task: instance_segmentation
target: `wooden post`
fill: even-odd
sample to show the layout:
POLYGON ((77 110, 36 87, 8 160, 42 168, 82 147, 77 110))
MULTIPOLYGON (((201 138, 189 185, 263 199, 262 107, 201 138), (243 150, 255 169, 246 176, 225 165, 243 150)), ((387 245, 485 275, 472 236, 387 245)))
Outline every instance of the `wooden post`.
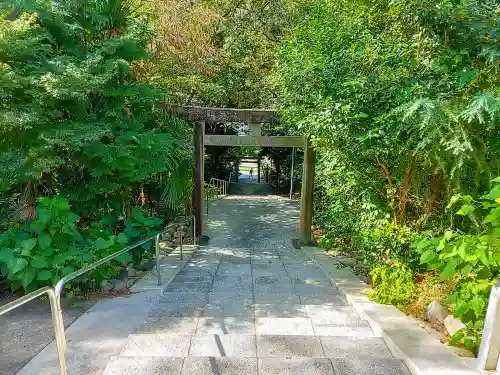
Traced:
POLYGON ((236 162, 235 171, 235 175, 236 179, 235 182, 238 183, 239 183, 239 171, 240 163, 240 159, 237 159, 236 162))
POLYGON ((261 181, 261 160, 259 157, 258 161, 258 165, 257 176, 258 181, 256 182, 260 183, 261 181))
POLYGON ((299 235, 301 244, 306 246, 312 243, 312 235, 311 230, 313 214, 313 200, 314 178, 316 154, 310 143, 310 139, 308 137, 304 153, 304 161, 303 174, 301 198, 300 221, 300 231, 299 235))
POLYGON ((279 156, 276 156, 275 162, 276 170, 276 182, 277 194, 279 194, 280 190, 280 165, 279 156))
POLYGON ((195 160, 193 202, 193 214, 195 221, 197 236, 201 236, 203 232, 203 216, 204 194, 204 144, 203 140, 205 128, 204 122, 196 122, 194 128, 194 138, 195 160))
POLYGON ((293 148, 292 151, 292 162, 291 166, 290 183, 290 191, 289 198, 292 199, 293 191, 293 179, 294 173, 295 155, 295 148, 293 148))

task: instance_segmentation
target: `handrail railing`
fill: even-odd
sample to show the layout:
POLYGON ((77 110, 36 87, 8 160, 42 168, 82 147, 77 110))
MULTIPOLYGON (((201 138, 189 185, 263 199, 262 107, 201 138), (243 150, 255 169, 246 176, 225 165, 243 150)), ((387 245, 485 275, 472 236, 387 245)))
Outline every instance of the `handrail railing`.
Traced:
POLYGON ((161 236, 173 226, 178 225, 180 255, 182 261, 183 255, 183 235, 181 226, 192 221, 193 239, 193 245, 196 245, 196 224, 193 216, 190 216, 180 221, 174 221, 170 223, 160 232, 155 235, 144 239, 130 246, 124 248, 64 277, 53 287, 47 286, 25 295, 0 307, 0 316, 44 294, 48 294, 49 299, 56 342, 59 364, 61 375, 67 375, 67 371, 64 353, 67 347, 64 328, 61 303, 61 296, 66 283, 83 275, 129 251, 150 241, 155 240, 156 269, 158 280, 158 285, 161 285, 160 258, 160 249, 159 245, 161 236))
POLYGON ((223 180, 214 178, 211 178, 210 183, 206 184, 205 185, 206 212, 208 215, 209 207, 209 198, 215 198, 216 201, 219 197, 227 195, 229 191, 229 185, 230 181, 223 180), (215 194, 211 195, 212 191, 210 190, 215 190, 215 194))
POLYGON ((219 191, 217 192, 221 193, 217 195, 226 195, 228 194, 229 186, 229 181, 224 180, 215 178, 211 178, 210 183, 208 184, 215 186, 219 191))
POLYGON ((45 294, 47 294, 49 298, 53 325, 60 370, 61 375, 66 375, 67 373, 64 352, 66 348, 66 345, 64 333, 64 326, 62 320, 62 315, 58 311, 58 299, 53 288, 49 286, 46 286, 25 295, 0 307, 0 316, 5 314, 12 310, 25 304, 45 294))

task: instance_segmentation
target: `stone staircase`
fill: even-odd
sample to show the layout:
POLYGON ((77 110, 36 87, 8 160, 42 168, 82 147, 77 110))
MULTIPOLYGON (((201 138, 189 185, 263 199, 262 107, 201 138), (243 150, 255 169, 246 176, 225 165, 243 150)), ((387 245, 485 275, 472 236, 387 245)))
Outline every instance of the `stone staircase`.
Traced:
POLYGON ((229 193, 233 195, 268 195, 272 194, 273 190, 271 185, 264 183, 229 183, 229 193))
POLYGON ((128 342, 117 357, 112 357, 103 375, 149 375, 160 374, 201 375, 275 375, 403 375, 408 373, 404 364, 393 358, 382 338, 375 337, 366 322, 360 320, 353 308, 349 306, 319 268, 303 253, 290 247, 280 249, 240 249, 208 248, 199 250, 165 289, 158 303, 134 334, 129 335, 128 342))

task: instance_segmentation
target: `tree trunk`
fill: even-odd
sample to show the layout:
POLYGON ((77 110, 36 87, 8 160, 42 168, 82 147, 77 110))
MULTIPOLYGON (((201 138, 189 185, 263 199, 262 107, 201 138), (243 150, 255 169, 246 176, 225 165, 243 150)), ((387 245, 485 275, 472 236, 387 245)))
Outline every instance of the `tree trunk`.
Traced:
MULTIPOLYGON (((392 192, 393 186, 392 176, 386 165, 382 163, 378 157, 377 156, 376 161, 376 162, 381 168, 387 181, 389 186, 389 190, 391 190, 392 192)), ((393 222, 396 226, 398 223, 398 218, 397 214, 395 210, 393 210, 393 222)))
POLYGON ((409 162, 405 170, 405 173, 403 183, 401 187, 399 196, 398 215, 401 223, 404 223, 406 218, 406 206, 408 199, 411 183, 411 179, 415 161, 415 157, 411 154, 409 162))

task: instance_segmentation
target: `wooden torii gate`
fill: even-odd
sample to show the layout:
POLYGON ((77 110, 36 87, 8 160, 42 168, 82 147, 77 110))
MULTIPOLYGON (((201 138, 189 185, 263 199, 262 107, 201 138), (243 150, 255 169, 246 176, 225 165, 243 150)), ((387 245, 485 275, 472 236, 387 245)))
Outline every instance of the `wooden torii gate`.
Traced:
POLYGON ((316 155, 308 137, 296 136, 262 136, 261 127, 263 123, 280 123, 280 117, 275 111, 263 109, 239 109, 179 106, 166 104, 166 111, 171 115, 182 118, 195 124, 194 125, 195 174, 194 178, 195 184, 193 195, 193 213, 196 221, 197 235, 201 235, 203 231, 204 179, 204 146, 224 146, 304 148, 304 162, 301 197, 299 238, 301 243, 305 245, 309 244, 313 238, 311 232, 313 209, 313 194, 315 161, 316 155), (210 123, 230 123, 228 122, 249 124, 250 132, 249 136, 229 135, 211 135, 205 134, 205 124, 210 123))

